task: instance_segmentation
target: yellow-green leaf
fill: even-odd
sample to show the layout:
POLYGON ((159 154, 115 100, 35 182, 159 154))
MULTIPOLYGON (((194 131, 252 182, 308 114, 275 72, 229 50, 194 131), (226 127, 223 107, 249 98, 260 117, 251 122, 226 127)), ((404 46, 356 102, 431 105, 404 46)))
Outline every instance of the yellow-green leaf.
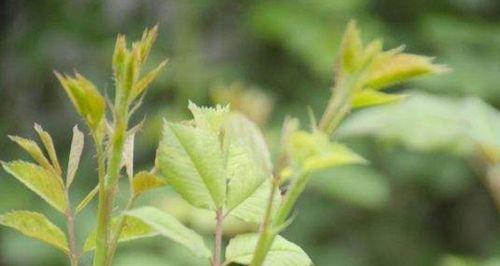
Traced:
POLYGON ((321 132, 310 133, 302 131, 297 131, 291 135, 288 145, 288 152, 294 166, 305 172, 310 172, 342 165, 364 163, 364 159, 341 144, 330 142, 327 136, 321 132))
POLYGON ((57 156, 57 155, 54 144, 52 138, 48 132, 44 131, 42 127, 37 124, 36 123, 34 127, 43 143, 46 150, 52 163, 52 165, 58 175, 61 176, 62 172, 57 156))
MULTIPOLYGON (((272 244, 262 266, 309 266, 313 264, 310 258, 300 247, 293 243, 278 235, 272 244)), ((235 263, 247 265, 251 263, 257 245, 259 234, 253 233, 239 235, 231 239, 226 249, 226 260, 225 264, 231 263, 235 263)))
POLYGON ((27 236, 37 239, 53 246, 67 253, 69 249, 66 237, 64 233, 46 217, 42 214, 28 211, 12 211, 0 216, 0 224, 14 229, 27 236))
POLYGON ((95 129, 100 125, 103 120, 105 112, 105 100, 94 84, 81 75, 76 73, 74 77, 58 74, 60 73, 54 72, 78 112, 87 122, 90 128, 95 129))
POLYGON ((62 183, 60 181, 60 177, 57 177, 54 172, 45 169, 35 164, 23 161, 14 161, 2 164, 5 170, 16 178, 56 209, 63 213, 65 212, 68 204, 64 195, 64 191, 62 183))
POLYGON ((362 59, 363 53, 363 49, 362 42, 359 31, 354 21, 350 21, 348 25, 345 33, 344 34, 341 46, 341 64, 342 68, 345 72, 350 73, 356 70, 360 65, 362 59))
POLYGON ((92 200, 97 194, 99 190, 99 185, 98 185, 88 193, 85 197, 77 206, 75 210, 76 215, 77 214, 81 212, 92 200))
POLYGON ((9 136, 9 138, 20 146, 40 165, 45 169, 54 171, 53 167, 43 153, 43 152, 35 141, 16 136, 9 136))
POLYGON ((154 81, 160 72, 166 64, 168 60, 164 60, 154 69, 152 70, 140 79, 134 84, 131 99, 134 99, 144 92, 149 85, 150 85, 152 81, 154 81))
POLYGON ((397 102, 407 97, 406 95, 396 94, 390 94, 377 91, 369 89, 365 89, 355 93, 352 102, 352 107, 355 108, 367 107, 370 106, 386 104, 397 102))
POLYGON ((152 189, 158 188, 167 184, 166 180, 159 177, 152 173, 144 171, 141 171, 135 175, 132 181, 132 185, 133 195, 138 196, 145 192, 146 192, 152 189))
MULTIPOLYGON (((140 219, 130 216, 125 217, 125 218, 121 233, 118 242, 124 242, 142 238, 151 237, 158 235, 159 233, 154 229, 146 223, 140 219)), ((96 239, 96 232, 95 228, 89 235, 86 240, 83 248, 84 252, 88 252, 95 249, 96 239)), ((114 232, 118 224, 118 219, 114 217, 112 224, 112 228, 114 232)))
POLYGON ((394 52, 389 51, 373 59, 375 60, 371 67, 371 69, 365 84, 366 87, 374 89, 382 89, 394 84, 406 81, 415 78, 431 74, 447 71, 447 68, 443 66, 433 64, 433 58, 423 56, 394 52))

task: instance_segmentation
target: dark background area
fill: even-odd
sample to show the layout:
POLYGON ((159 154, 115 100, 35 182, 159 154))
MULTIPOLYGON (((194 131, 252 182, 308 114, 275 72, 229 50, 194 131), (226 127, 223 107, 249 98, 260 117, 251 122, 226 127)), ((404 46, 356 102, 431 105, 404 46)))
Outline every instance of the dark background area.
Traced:
MULTIPOLYGON (((467 144, 454 132, 463 124, 458 116, 473 120, 482 118, 464 111, 462 101, 471 97, 490 105, 495 121, 500 121, 496 108, 500 108, 500 0, 269 0, 237 1, 221 0, 183 1, 179 0, 29 1, 0 1, 0 160, 10 160, 24 156, 16 145, 8 140, 7 135, 34 137, 33 124, 38 122, 53 135, 62 161, 66 162, 73 124, 82 124, 51 71, 71 72, 75 69, 93 81, 104 92, 112 95, 111 56, 117 32, 126 34, 130 40, 139 38, 144 28, 160 23, 160 34, 151 56, 151 66, 168 56, 170 63, 149 91, 143 107, 134 119, 147 118, 145 128, 137 138, 135 159, 138 169, 145 169, 152 164, 163 117, 174 120, 187 118, 187 100, 205 104, 228 101, 258 121, 265 131, 271 145, 275 148, 284 114, 290 114, 307 120, 306 109, 309 105, 318 117, 326 104, 332 78, 333 64, 344 28, 350 19, 356 19, 366 41, 380 36, 388 49, 404 43, 408 52, 435 56, 438 63, 447 65, 454 70, 448 74, 422 79, 393 89, 416 95, 410 101, 394 109, 373 108, 353 113, 341 135, 343 141, 372 162, 365 167, 346 167, 319 174, 300 200, 297 219, 285 234, 287 238, 303 247, 317 265, 369 266, 427 266, 484 266, 500 265, 500 225, 497 211, 484 184, 484 169, 475 161, 474 152, 461 146, 467 144), (220 87, 232 87, 231 95, 220 95, 220 87)), ((0 228, 0 266, 66 265, 65 257, 49 247, 21 236, 6 228, 0 228)), ((198 265, 186 251, 167 240, 157 238, 124 244, 115 265, 198 265)), ((51 213, 43 202, 2 170, 0 174, 0 212, 21 208, 51 213)), ((88 139, 73 198, 80 199, 97 183, 91 145, 88 139)), ((95 206, 91 206, 79 219, 80 241, 93 226, 95 206)), ((169 188, 155 192, 145 203, 173 205, 169 188)), ((197 226, 189 217, 184 222, 197 226)))

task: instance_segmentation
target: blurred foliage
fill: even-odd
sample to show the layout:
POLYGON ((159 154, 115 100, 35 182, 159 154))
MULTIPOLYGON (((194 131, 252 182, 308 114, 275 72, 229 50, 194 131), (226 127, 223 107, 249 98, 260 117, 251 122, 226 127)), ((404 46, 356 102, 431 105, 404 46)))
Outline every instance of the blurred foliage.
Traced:
MULTIPOLYGON (((117 32, 138 38, 145 27, 160 23, 159 39, 151 57, 152 67, 168 56, 169 65, 145 98, 145 107, 137 117, 139 121, 147 111, 149 121, 137 138, 136 161, 149 169, 159 137, 162 118, 184 119, 188 99, 201 103, 229 102, 264 127, 271 146, 277 147, 279 130, 285 113, 307 119, 307 104, 317 114, 326 104, 333 63, 346 22, 354 17, 368 40, 382 36, 388 49, 405 42, 407 51, 437 57, 436 62, 448 65, 453 71, 449 74, 423 79, 395 89, 413 95, 410 99, 394 106, 356 111, 339 132, 339 136, 371 163, 361 167, 344 167, 313 177, 311 187, 299 201, 297 218, 284 237, 303 247, 317 265, 491 266, 500 264, 500 225, 498 215, 484 182, 485 168, 478 153, 496 154, 500 140, 498 136, 500 97, 500 2, 493 0, 340 0, 238 1, 216 0, 189 1, 169 0, 39 1, 11 0, 0 3, 1 28, 0 59, 0 159, 9 160, 19 157, 19 150, 6 138, 7 134, 29 137, 33 123, 40 122, 52 135, 62 159, 68 156, 72 125, 79 122, 52 72, 54 68, 68 73, 75 67, 107 93, 112 84, 110 58, 117 32)), ((118 254, 116 265, 199 265, 203 264, 168 241, 154 238, 125 244, 118 254)), ((2 228, 0 232, 0 265, 19 266, 44 265, 65 265, 65 259, 54 250, 2 228)), ((27 208, 43 211, 47 208, 4 172, 0 174, 0 211, 27 208)), ((90 145, 86 145, 76 186, 81 189, 74 201, 81 199, 96 181, 90 145)), ((161 197, 162 192, 145 197, 143 203, 154 203, 170 210, 179 209, 175 199, 161 197)), ((210 238, 210 226, 202 214, 180 213, 191 226, 205 229, 210 238)), ((94 225, 84 218, 93 216, 95 205, 82 213, 79 226, 81 241, 94 225)), ((227 224, 243 231, 246 225, 227 224)))

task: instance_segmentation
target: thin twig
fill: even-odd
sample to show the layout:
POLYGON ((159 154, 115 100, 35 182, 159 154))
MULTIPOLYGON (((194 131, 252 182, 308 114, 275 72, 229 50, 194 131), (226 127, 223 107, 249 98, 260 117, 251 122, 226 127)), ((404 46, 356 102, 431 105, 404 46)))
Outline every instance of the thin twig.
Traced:
POLYGON ((215 244, 213 257, 213 261, 212 265, 215 266, 222 266, 221 261, 222 241, 223 225, 223 221, 224 217, 222 209, 220 209, 216 211, 216 218, 215 237, 214 244, 215 244))
POLYGON ((69 194, 68 188, 66 186, 65 191, 65 196, 68 203, 68 205, 67 209, 65 213, 65 216, 67 224, 67 229, 69 241, 69 251, 68 255, 70 260, 71 266, 78 266, 79 262, 79 257, 80 255, 76 245, 76 239, 75 224, 74 213, 70 205, 69 194))

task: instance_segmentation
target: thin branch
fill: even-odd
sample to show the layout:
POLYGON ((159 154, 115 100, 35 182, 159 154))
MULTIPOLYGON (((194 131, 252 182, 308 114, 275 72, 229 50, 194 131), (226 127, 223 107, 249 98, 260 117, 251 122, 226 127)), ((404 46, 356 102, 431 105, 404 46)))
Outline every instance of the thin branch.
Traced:
POLYGON ((212 265, 215 266, 222 266, 221 262, 222 242, 223 225, 223 221, 224 217, 222 209, 220 209, 216 211, 216 218, 215 237, 214 244, 215 244, 213 257, 213 261, 212 265))
POLYGON ((78 266, 79 262, 79 257, 80 255, 76 245, 76 239, 75 224, 74 213, 70 205, 69 194, 68 188, 66 186, 65 191, 65 196, 68 203, 68 205, 67 209, 65 213, 65 216, 67 224, 67 229, 69 241, 69 252, 68 254, 70 261, 71 266, 78 266))

